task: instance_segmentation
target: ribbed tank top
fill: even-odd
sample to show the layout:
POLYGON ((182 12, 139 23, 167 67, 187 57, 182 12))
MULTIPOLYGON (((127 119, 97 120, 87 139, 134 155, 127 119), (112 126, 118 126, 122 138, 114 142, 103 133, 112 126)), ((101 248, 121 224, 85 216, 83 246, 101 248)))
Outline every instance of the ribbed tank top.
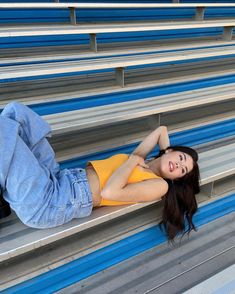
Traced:
MULTIPOLYGON (((126 154, 118 154, 103 160, 92 161, 88 162, 92 165, 96 172, 98 176, 100 184, 100 189, 102 190, 110 176, 112 175, 114 171, 120 167, 128 158, 129 156, 126 154)), ((130 175, 127 184, 139 182, 145 180, 150 179, 161 178, 153 173, 147 171, 143 171, 140 167, 136 166, 130 175)), ((103 199, 101 196, 101 202, 99 206, 110 206, 123 205, 137 203, 135 202, 129 202, 115 201, 103 199)))

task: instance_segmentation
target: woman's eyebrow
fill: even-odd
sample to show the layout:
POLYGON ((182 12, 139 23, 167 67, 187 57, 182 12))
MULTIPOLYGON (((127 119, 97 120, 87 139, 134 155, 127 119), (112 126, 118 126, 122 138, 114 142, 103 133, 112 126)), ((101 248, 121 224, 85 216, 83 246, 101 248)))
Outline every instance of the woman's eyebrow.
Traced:
MULTIPOLYGON (((185 165, 186 171, 186 175, 188 173, 188 169, 185 165)), ((184 152, 183 155, 186 162, 186 156, 184 152)))

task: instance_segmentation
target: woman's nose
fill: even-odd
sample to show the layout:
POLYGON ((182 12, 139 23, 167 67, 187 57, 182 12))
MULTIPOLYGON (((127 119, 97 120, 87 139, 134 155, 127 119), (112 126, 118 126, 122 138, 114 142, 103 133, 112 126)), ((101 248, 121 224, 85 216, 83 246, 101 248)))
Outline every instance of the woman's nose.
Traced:
POLYGON ((183 164, 180 162, 176 162, 176 166, 177 168, 182 167, 183 164))

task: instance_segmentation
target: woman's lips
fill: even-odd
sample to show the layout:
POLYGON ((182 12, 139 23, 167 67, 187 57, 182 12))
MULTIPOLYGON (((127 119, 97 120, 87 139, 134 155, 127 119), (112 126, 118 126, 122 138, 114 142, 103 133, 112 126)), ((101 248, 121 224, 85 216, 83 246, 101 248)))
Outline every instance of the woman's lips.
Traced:
POLYGON ((174 165, 173 162, 169 161, 169 169, 171 173, 174 169, 174 165))

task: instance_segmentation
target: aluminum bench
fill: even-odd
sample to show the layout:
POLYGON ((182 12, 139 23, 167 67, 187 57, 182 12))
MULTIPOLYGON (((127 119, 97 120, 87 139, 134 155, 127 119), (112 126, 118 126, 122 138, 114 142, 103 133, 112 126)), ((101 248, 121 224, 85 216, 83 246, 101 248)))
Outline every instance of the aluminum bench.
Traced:
POLYGON ((180 8, 195 8, 196 10, 195 16, 195 20, 203 20, 206 7, 207 8, 217 8, 222 7, 231 8, 235 7, 235 4, 231 3, 170 3, 112 3, 0 3, 0 9, 70 9, 70 19, 72 24, 75 25, 76 23, 76 9, 152 9, 171 8, 169 9, 175 8, 179 9, 180 8))
POLYGON ((182 92, 143 99, 131 101, 96 107, 53 114, 42 116, 50 124, 55 135, 62 134, 66 132, 71 132, 77 130, 83 130, 95 127, 107 125, 111 123, 116 123, 138 118, 150 116, 155 116, 155 121, 161 123, 161 115, 165 112, 173 111, 198 106, 202 106, 209 103, 213 103, 221 101, 230 100, 235 98, 235 83, 230 84, 182 92))
MULTIPOLYGON (((132 91, 143 91, 164 86, 165 89, 174 85, 199 81, 203 82, 209 78, 214 85, 218 84, 213 80, 230 78, 234 73, 234 68, 235 58, 224 59, 208 60, 201 62, 191 62, 183 64, 170 64, 163 67, 148 69, 147 75, 144 69, 139 69, 132 70, 126 73, 125 80, 126 84, 124 88, 115 85, 114 74, 109 72, 93 74, 89 76, 85 75, 50 79, 45 79, 32 81, 32 80, 19 81, 14 83, 10 82, 1 84, 0 105, 0 109, 4 107, 9 101, 18 101, 29 105, 49 103, 63 103, 66 107, 76 99, 82 99, 88 101, 92 97, 99 100, 99 97, 110 97, 120 95, 120 99, 126 93, 132 94, 132 91)), ((190 85, 186 88, 190 89, 190 85)))
POLYGON ((235 44, 235 40, 233 39, 228 42, 215 37, 195 37, 197 38, 192 38, 172 40, 168 39, 163 42, 158 40, 130 42, 119 42, 99 45, 99 52, 92 52, 87 45, 44 46, 33 48, 14 48, 0 49, 0 62, 1 66, 23 64, 38 62, 67 61, 83 58, 92 58, 107 57, 117 55, 130 55, 146 53, 158 53, 158 52, 183 50, 201 49, 211 47, 221 46, 222 50, 224 46, 233 45, 235 44))
POLYGON ((97 52, 97 34, 106 33, 113 33, 111 34, 120 33, 137 32, 162 31, 188 29, 211 28, 223 28, 223 34, 222 38, 225 40, 230 41, 232 38, 233 29, 235 25, 235 21, 231 19, 232 20, 225 20, 215 19, 217 20, 195 21, 186 21, 156 22, 142 22, 120 23, 110 23, 80 24, 79 26, 75 26, 67 24, 55 25, 31 25, 5 26, 1 26, 0 31, 0 38, 20 37, 33 36, 67 35, 76 34, 80 35, 89 34, 90 38, 90 46, 93 51, 97 52))
MULTIPOLYGON (((149 203, 137 204, 119 207, 103 207, 94 210, 91 216, 83 219, 74 220, 62 226, 51 229, 40 230, 29 228, 24 225, 13 215, 7 219, 0 220, 1 232, 0 262, 4 261, 28 252, 48 244, 67 237, 92 227, 120 216, 153 204, 154 202, 149 203)), ((211 184, 218 180, 233 174, 235 173, 235 152, 234 154, 235 143, 204 152, 200 153, 200 159, 199 163, 201 168, 201 186, 210 183, 211 184)))
POLYGON ((8 81, 9 79, 40 77, 44 75, 53 75, 83 72, 91 72, 97 70, 111 70, 115 69, 115 75, 117 84, 124 88, 125 83, 124 76, 124 69, 127 67, 140 66, 144 66, 176 61, 185 61, 194 59, 213 58, 224 58, 233 57, 235 53, 235 47, 233 45, 224 47, 222 51, 221 48, 212 48, 193 50, 183 50, 171 53, 165 53, 142 55, 138 56, 118 57, 97 59, 63 62, 48 63, 42 64, 31 65, 13 66, 1 67, 0 78, 0 82, 8 81))

